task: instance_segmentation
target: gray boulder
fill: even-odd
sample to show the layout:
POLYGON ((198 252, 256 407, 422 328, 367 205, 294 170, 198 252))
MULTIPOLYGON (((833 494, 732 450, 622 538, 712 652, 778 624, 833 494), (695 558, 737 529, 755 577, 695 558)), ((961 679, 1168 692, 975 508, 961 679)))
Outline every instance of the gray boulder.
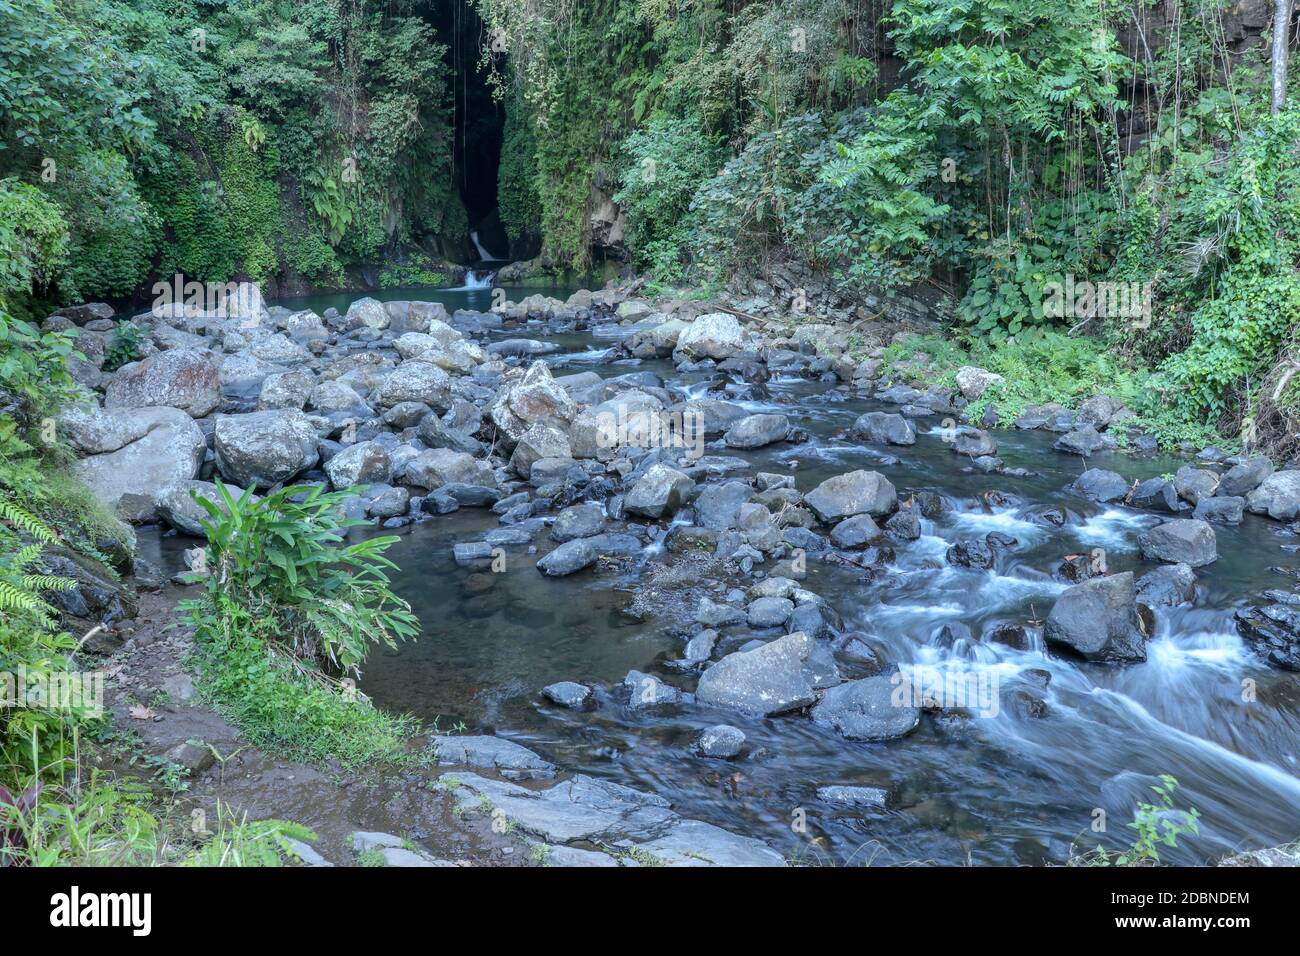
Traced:
POLYGON ((349 446, 325 463, 325 470, 334 488, 342 489, 361 484, 388 483, 392 476, 392 464, 387 450, 376 441, 364 441, 349 446))
POLYGON ((223 477, 243 487, 267 488, 287 480, 317 464, 319 436, 306 416, 297 410, 270 410, 237 415, 224 415, 217 418, 214 433, 214 444, 217 466, 223 477))
MULTIPOLYGON (((194 480, 184 480, 169 485, 160 490, 154 499, 159 516, 179 532, 195 537, 205 537, 202 522, 211 520, 209 513, 194 499, 193 493, 216 506, 225 513, 226 509, 216 485, 210 482, 194 480)), ((226 490, 237 501, 242 495, 244 490, 227 484, 226 490)))
POLYGON ((547 576, 567 576, 585 568, 594 563, 600 555, 597 538, 577 538, 561 544, 538 561, 536 566, 547 576))
POLYGON ((655 464, 639 479, 624 498, 624 511, 656 519, 676 511, 683 506, 694 489, 694 482, 682 472, 663 464, 655 464))
POLYGON ((1260 486, 1274 471, 1274 465, 1265 455, 1250 456, 1230 468, 1220 479, 1217 494, 1225 496, 1246 496, 1260 486))
MULTIPOLYGON (((1265 514, 1277 520, 1290 521, 1300 517, 1300 471, 1286 470, 1271 474, 1246 496, 1245 510, 1258 514, 1265 514)), ((1223 493, 1223 483, 1220 483, 1220 493, 1223 493)))
POLYGON ((813 651, 813 640, 806 634, 796 632, 752 650, 730 654, 720 660, 701 675, 696 693, 698 702, 760 715, 778 714, 806 706, 815 700, 815 691, 804 666, 813 651))
POLYGON ((897 413, 869 412, 858 417, 851 429, 852 434, 868 442, 879 444, 888 444, 902 446, 914 445, 916 441, 916 430, 912 422, 897 413))
POLYGON ((446 371, 429 362, 413 360, 404 362, 386 376, 375 392, 375 404, 384 409, 405 402, 420 402, 444 413, 450 406, 451 381, 446 371))
POLYGON ((582 684, 571 681, 562 681, 543 687, 542 695, 552 702, 560 706, 573 709, 581 708, 588 703, 592 696, 592 692, 590 688, 582 684))
POLYGON ((466 453, 446 448, 435 448, 422 451, 399 468, 397 478, 401 483, 421 487, 431 491, 450 484, 459 484, 492 488, 497 484, 495 473, 489 464, 466 453))
POLYGON ((570 506, 562 510, 557 517, 551 531, 552 539, 561 543, 581 538, 591 537, 600 534, 604 529, 606 520, 603 505, 598 502, 588 502, 570 506))
POLYGON ((701 315, 678 333, 674 355, 690 359, 709 358, 720 361, 728 358, 742 350, 744 343, 744 334, 736 317, 726 313, 715 312, 701 315))
POLYGON ((722 759, 729 759, 739 755, 746 739, 745 734, 737 728, 724 724, 711 727, 702 732, 694 747, 701 756, 722 759))
POLYGON ((1187 564, 1179 563, 1159 567, 1137 579, 1135 587, 1136 599, 1150 607, 1173 606, 1192 603, 1195 599, 1196 591, 1196 578, 1193 569, 1187 564))
POLYGON ((895 692, 901 686, 898 673, 890 674, 878 674, 830 688, 810 713, 816 724, 833 728, 849 739, 864 740, 880 740, 897 738, 908 734, 919 725, 921 710, 895 692))
POLYGON ((858 470, 827 479, 805 497, 805 504, 810 507, 822 522, 832 524, 859 514, 868 514, 874 517, 886 516, 896 508, 897 498, 893 485, 883 476, 873 471, 858 470))
POLYGON ((1106 661, 1138 661, 1146 659, 1145 636, 1143 631, 1135 597, 1134 579, 1131 571, 1094 578, 1069 588, 1057 599, 1045 625, 1044 638, 1051 643, 1066 645, 1089 660, 1106 661))
POLYGON ((71 409, 60 417, 60 431, 75 449, 88 455, 75 463, 72 470, 106 506, 119 511, 124 499, 145 503, 143 509, 136 505, 129 506, 125 515, 138 520, 148 520, 155 516, 153 501, 159 489, 194 478, 206 452, 206 442, 202 432, 186 412, 174 408, 159 407, 108 411, 71 409))
POLYGON ((751 499, 754 490, 744 481, 734 480, 706 486, 695 501, 695 510, 698 522, 703 527, 723 532, 734 527, 740 507, 751 499))
POLYGON ((1128 493, 1130 487, 1128 481, 1114 471, 1094 468, 1085 471, 1070 485, 1070 490, 1081 496, 1102 503, 1116 501, 1124 498, 1128 493))
POLYGON ((743 449, 751 449, 765 446, 785 439, 789 431, 789 422, 787 416, 776 414, 757 414, 748 416, 735 424, 726 432, 724 440, 729 447, 743 449))
POLYGON ((851 550, 861 548, 879 536, 881 532, 874 520, 869 515, 861 514, 840 522, 832 530, 830 536, 836 547, 847 550, 851 550))
POLYGON ((160 352, 122 368, 114 375, 105 392, 104 404, 106 409, 133 408, 164 406, 178 408, 196 418, 206 416, 221 403, 221 367, 219 358, 211 351, 194 348, 183 348, 160 352))
POLYGON ((1144 557, 1173 563, 1184 563, 1194 568, 1210 564, 1218 558, 1214 529, 1207 522, 1197 519, 1173 519, 1146 530, 1139 535, 1139 545, 1144 557))

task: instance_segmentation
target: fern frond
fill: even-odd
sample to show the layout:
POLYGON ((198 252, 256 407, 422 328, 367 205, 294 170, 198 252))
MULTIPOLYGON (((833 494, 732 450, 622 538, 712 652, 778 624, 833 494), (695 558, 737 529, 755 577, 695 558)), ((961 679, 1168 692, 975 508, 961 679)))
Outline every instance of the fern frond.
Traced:
POLYGON ((42 543, 50 544, 58 541, 58 535, 38 517, 9 499, 0 497, 0 521, 6 522, 31 536, 42 543))

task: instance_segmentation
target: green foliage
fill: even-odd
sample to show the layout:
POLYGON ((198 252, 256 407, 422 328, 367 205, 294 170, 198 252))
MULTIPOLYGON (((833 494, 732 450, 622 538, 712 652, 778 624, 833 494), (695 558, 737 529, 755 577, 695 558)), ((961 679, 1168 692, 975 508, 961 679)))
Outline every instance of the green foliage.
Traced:
POLYGON ((501 222, 511 241, 518 241, 538 234, 540 228, 541 206, 536 183, 534 158, 537 144, 532 122, 522 102, 517 101, 510 104, 506 112, 500 165, 498 171, 498 209, 501 222))
POLYGON ((211 517, 204 524, 208 538, 206 595, 185 605, 185 617, 196 629, 196 662, 204 694, 256 743, 295 758, 321 762, 334 760, 348 768, 379 760, 409 761, 404 742, 416 730, 413 719, 386 715, 321 669, 322 663, 356 674, 373 642, 390 646, 417 633, 416 619, 407 605, 390 591, 384 569, 393 566, 383 555, 394 537, 375 537, 343 545, 344 531, 353 524, 341 512, 342 493, 324 494, 318 486, 284 489, 254 501, 250 490, 237 499, 220 483, 221 506, 196 497, 211 517))
POLYGON ((324 660, 344 671, 358 671, 372 643, 395 647, 398 640, 414 636, 419 628, 407 604, 391 592, 384 569, 395 567, 382 553, 398 539, 394 536, 374 537, 343 545, 346 528, 363 523, 343 516, 344 492, 325 493, 320 486, 288 487, 256 499, 251 489, 237 499, 219 482, 220 505, 196 494, 195 500, 210 516, 203 524, 208 540, 208 598, 224 595, 272 621, 284 641, 298 656, 324 660))
POLYGON ((53 280, 69 254, 67 226, 57 206, 44 197, 38 189, 12 178, 0 179, 0 310, 4 309, 8 299, 15 293, 28 294, 35 290, 42 290, 53 280))
POLYGON ((1133 820, 1127 826, 1137 832, 1137 837, 1127 849, 1117 852, 1109 852, 1099 845, 1095 852, 1078 861, 1090 866, 1161 866, 1159 851, 1161 847, 1176 848, 1178 836, 1199 834, 1199 813, 1194 807, 1184 811, 1175 808, 1173 797, 1179 783, 1172 775, 1162 774, 1159 783, 1149 788, 1156 794, 1157 802, 1139 802, 1133 820))
POLYGON ((187 866, 220 867, 279 867, 287 860, 297 859, 292 842, 315 841, 316 835, 306 827, 289 821, 270 819, 249 821, 246 813, 238 816, 228 807, 219 804, 217 810, 217 831, 205 845, 189 854, 183 862, 187 866))
POLYGON ((681 120, 656 118, 630 135, 622 144, 622 170, 619 177, 621 187, 614 197, 629 217, 628 242, 637 254, 640 264, 648 266, 656 277, 670 281, 681 277, 684 251, 692 236, 692 224, 689 218, 691 200, 701 182, 712 177, 723 160, 723 151, 719 143, 705 133, 697 118, 681 120))
POLYGON ((113 335, 105 351, 102 370, 107 373, 116 371, 125 365, 138 360, 142 357, 140 349, 144 339, 144 331, 130 321, 122 321, 114 329, 113 335))
POLYGON ((434 286, 442 286, 447 284, 447 277, 426 254, 418 253, 410 255, 406 262, 388 262, 379 275, 380 288, 392 288, 434 286))

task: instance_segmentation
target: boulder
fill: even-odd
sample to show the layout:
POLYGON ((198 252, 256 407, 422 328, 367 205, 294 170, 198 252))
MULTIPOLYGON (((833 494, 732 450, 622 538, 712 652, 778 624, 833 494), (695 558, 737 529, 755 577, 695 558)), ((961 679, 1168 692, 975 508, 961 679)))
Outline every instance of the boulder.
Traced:
POLYGON ((526 480, 530 478, 533 464, 539 460, 547 458, 572 458, 572 450, 567 435, 557 427, 535 422, 519 438, 511 458, 511 465, 517 474, 526 480))
POLYGON ((1137 579, 1135 587, 1136 599, 1150 607, 1171 606, 1194 603, 1196 594, 1196 578, 1193 570, 1188 564, 1178 563, 1159 567, 1137 579))
POLYGON ((701 733, 695 744, 695 750, 702 756, 720 759, 729 759, 739 755, 746 739, 745 734, 737 728, 723 724, 708 728, 701 733))
POLYGON ((1217 496, 1211 497, 1203 497, 1197 503, 1193 513, 1194 518, 1224 525, 1239 525, 1242 520, 1246 502, 1246 498, 1234 496, 1217 496))
POLYGON ((273 373, 264 380, 259 395, 257 405, 257 410, 282 409, 301 410, 306 405, 315 384, 315 375, 304 369, 295 369, 290 371, 273 373))
POLYGON ((762 597, 751 602, 747 608, 747 621, 749 626, 760 629, 764 628, 781 627, 789 620, 794 611, 794 603, 788 599, 776 597, 762 597))
POLYGON ((875 675, 830 688, 810 713, 816 724, 833 728, 849 739, 862 740, 883 740, 904 736, 916 728, 920 720, 920 709, 895 692, 903 687, 898 672, 875 675))
POLYGON ((1260 486, 1274 471, 1274 465, 1265 455, 1256 455, 1248 457, 1236 464, 1222 475, 1216 494, 1226 496, 1246 496, 1260 486))
POLYGON ((827 479, 805 497, 805 503, 823 523, 832 524, 859 514, 867 514, 877 518, 886 515, 896 509, 897 497, 893 486, 884 476, 872 471, 858 470, 827 479))
MULTIPOLYGON (((1252 513, 1265 514, 1277 520, 1290 521, 1300 517, 1300 471, 1292 470, 1285 470, 1268 475, 1260 484, 1246 495, 1245 508, 1252 513)), ((1218 493, 1224 494, 1222 482, 1218 493)))
MULTIPOLYGON (((226 508, 216 485, 210 482, 194 480, 183 480, 164 487, 155 497, 155 503, 159 516, 179 532, 195 537, 205 537, 202 522, 211 520, 209 513, 193 498, 195 494, 226 512, 226 508)), ((227 485, 225 490, 237 501, 245 493, 240 488, 227 485)))
POLYGON ((606 520, 603 505, 598 502, 586 502, 564 508, 557 517, 551 531, 552 539, 561 543, 581 538, 591 537, 601 533, 604 529, 606 520))
POLYGON ((916 441, 916 429, 910 421, 898 413, 868 412, 858 417, 850 430, 853 435, 871 443, 904 446, 914 445, 916 441))
POLYGON ((1005 381, 1003 376, 978 367, 964 366, 956 374, 956 383, 964 398, 970 401, 978 400, 991 385, 1005 381))
POLYGON ((376 441, 363 441, 349 446, 337 454, 326 463, 324 469, 335 489, 342 489, 364 484, 388 483, 392 476, 392 464, 387 450, 376 441))
POLYGON ((451 393, 451 381, 446 371, 429 362, 410 360, 402 363, 386 377, 375 392, 375 403, 383 409, 404 402, 420 402, 444 413, 450 407, 451 393))
POLYGON ((195 418, 206 416, 221 403, 221 365, 218 356, 211 351, 194 348, 183 348, 160 352, 122 368, 114 375, 105 392, 105 409, 154 407, 161 406, 178 408, 195 418))
POLYGON ((370 297, 364 297, 353 301, 346 312, 346 328, 353 329, 366 327, 376 330, 382 330, 388 328, 391 322, 391 318, 387 310, 382 303, 370 297))
POLYGON ((736 479, 719 484, 707 485, 695 501, 695 510, 698 523, 703 527, 718 531, 724 531, 734 528, 740 507, 749 501, 753 494, 753 490, 748 483, 736 479))
POLYGON ((1177 513, 1180 509, 1178 494, 1172 482, 1159 476, 1141 481, 1133 490, 1128 498, 1128 503, 1135 507, 1177 513))
POLYGON ((585 568, 594 563, 600 555, 598 543, 600 539, 598 536, 573 539, 563 543, 539 560, 536 565, 546 576, 567 576, 585 568))
POLYGON ((446 448, 424 450, 398 468, 397 478, 400 483, 421 487, 431 491, 446 485, 457 484, 494 488, 497 483, 495 474, 489 464, 465 453, 446 448))
POLYGON ((536 361, 522 377, 511 381, 503 386, 489 411, 490 419, 511 443, 517 442, 532 425, 541 423, 565 431, 577 414, 577 406, 564 388, 555 382, 545 361, 536 361))
POLYGON ((744 348, 744 333, 736 317, 726 313, 715 312, 701 315, 678 333, 674 354, 693 360, 708 358, 720 361, 731 357, 744 348))
POLYGON ((1085 471, 1071 484, 1070 490, 1079 495, 1101 503, 1105 503, 1120 500, 1126 496, 1130 487, 1128 481, 1114 471, 1094 468, 1085 471))
POLYGON ((765 446, 785 439, 789 431, 789 422, 786 416, 778 414, 758 414, 749 416, 735 423, 725 434, 725 442, 730 448, 751 449, 765 446))
POLYGON ((1197 519, 1173 519, 1146 530, 1139 535, 1138 542, 1144 557, 1171 563, 1184 563, 1194 568, 1210 564, 1218 558, 1214 529, 1207 522, 1197 519))
POLYGON ((816 699, 814 689, 804 666, 813 651, 813 640, 805 634, 796 632, 751 650, 728 655, 701 674, 695 697, 700 703, 731 708, 755 715, 777 714, 807 706, 816 699))
POLYGON ((1203 499, 1207 499, 1214 495, 1221 479, 1216 473, 1203 469, 1198 469, 1193 466, 1188 465, 1180 468, 1175 475, 1173 482, 1175 490, 1179 497, 1195 505, 1203 499))
POLYGON ((222 415, 217 418, 214 433, 214 447, 217 466, 223 477, 243 487, 267 488, 287 480, 317 464, 319 436, 306 416, 297 410, 270 410, 237 415, 222 415))
POLYGON ((117 511, 124 497, 149 502, 143 513, 131 507, 127 515, 141 521, 154 518, 153 500, 159 489, 194 478, 206 452, 206 443, 203 433, 186 412, 172 407, 107 410, 70 409, 59 418, 61 431, 75 449, 88 455, 74 464, 73 471, 106 506, 117 511))
POLYGON ((592 696, 591 688, 579 683, 571 681, 562 681, 544 687, 541 694, 551 702, 563 707, 574 709, 580 708, 587 704, 592 696))
POLYGON ((1086 457, 1093 455, 1100 451, 1114 449, 1117 445, 1115 439, 1099 432, 1094 426, 1088 424, 1080 427, 1061 436, 1053 446, 1056 450, 1086 457))
POLYGON ((1089 660, 1104 661, 1140 661, 1146 658, 1145 643, 1147 636, 1143 631, 1135 595, 1133 572, 1093 578, 1069 588, 1059 596, 1045 624, 1044 637, 1048 642, 1067 646, 1089 660))
POLYGON ((667 514, 672 514, 685 504, 694 487, 694 483, 688 476, 674 468, 661 464, 655 464, 640 477, 624 498, 624 510, 629 513, 657 519, 667 514))
POLYGON ((880 535, 880 530, 874 520, 867 514, 861 514, 840 522, 832 529, 830 537, 836 547, 847 550, 860 549, 880 535))

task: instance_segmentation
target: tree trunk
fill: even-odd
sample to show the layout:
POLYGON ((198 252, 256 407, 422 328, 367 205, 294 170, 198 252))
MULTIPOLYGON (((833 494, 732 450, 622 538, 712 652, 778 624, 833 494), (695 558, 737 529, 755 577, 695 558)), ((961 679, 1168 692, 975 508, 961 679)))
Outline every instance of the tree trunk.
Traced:
POLYGON ((1272 50, 1272 97, 1271 112, 1276 115, 1282 108, 1285 101, 1289 43, 1291 4, 1291 0, 1275 0, 1274 4, 1275 8, 1272 50))

